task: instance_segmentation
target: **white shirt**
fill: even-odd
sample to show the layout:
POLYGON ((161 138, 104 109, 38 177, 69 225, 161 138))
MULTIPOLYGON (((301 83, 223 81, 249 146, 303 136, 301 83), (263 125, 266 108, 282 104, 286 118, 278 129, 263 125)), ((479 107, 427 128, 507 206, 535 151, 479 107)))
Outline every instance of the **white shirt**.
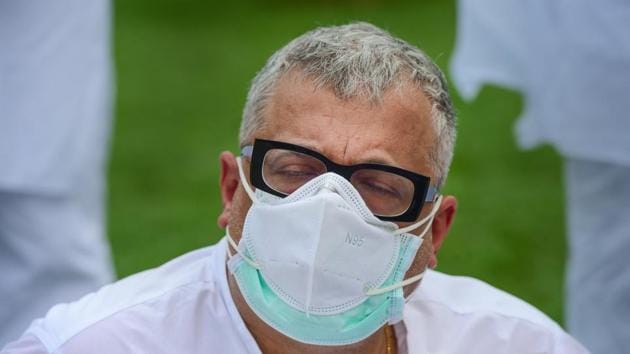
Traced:
POLYGON ((458 0, 458 23, 456 44, 451 66, 453 80, 464 98, 473 99, 483 83, 489 82, 522 91, 524 99, 524 110, 516 127, 517 139, 521 147, 530 148, 542 143, 552 143, 564 156, 613 163, 629 166, 630 162, 630 101, 628 97, 630 87, 630 2, 622 0, 528 0, 458 0))
MULTIPOLYGON (((107 286, 73 303, 54 306, 44 318, 35 321, 20 340, 4 348, 2 354, 33 353, 79 354, 150 353, 260 353, 258 346, 242 320, 231 298, 226 275, 226 243, 224 238, 219 244, 188 253, 157 268, 134 275, 107 286)), ((491 353, 528 354, 580 354, 588 352, 569 336, 555 323, 533 307, 510 295, 472 278, 451 276, 430 271, 406 304, 403 323, 396 326, 400 350, 410 354, 437 353, 487 354, 491 353)))

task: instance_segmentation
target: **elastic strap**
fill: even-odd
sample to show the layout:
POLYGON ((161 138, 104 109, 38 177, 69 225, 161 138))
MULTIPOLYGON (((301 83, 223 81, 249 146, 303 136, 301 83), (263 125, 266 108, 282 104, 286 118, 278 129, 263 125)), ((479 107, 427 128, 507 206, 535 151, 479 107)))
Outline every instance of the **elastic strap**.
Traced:
MULTIPOLYGON (((423 230, 419 236, 420 240, 423 240, 431 225, 433 219, 437 212, 442 201, 442 196, 439 196, 434 205, 430 213, 426 217, 415 223, 406 227, 395 230, 393 234, 402 234, 417 229, 420 225, 426 224, 423 230)), ((385 287, 372 289, 365 291, 366 295, 371 296, 379 295, 405 286, 421 280, 425 272, 423 272, 399 282, 385 287)))
POLYGON ((382 294, 396 289, 402 287, 409 285, 422 279, 424 272, 408 278, 398 283, 388 286, 381 288, 372 289, 365 292, 366 296, 373 296, 382 294))
MULTIPOLYGON (((229 227, 226 227, 226 234, 228 241, 228 242, 241 257, 241 258, 251 266, 256 269, 260 269, 259 265, 254 261, 239 251, 238 246, 231 236, 229 231, 229 227)), ((228 257, 231 258, 234 256, 229 252, 229 245, 227 249, 228 251, 228 257)))
MULTIPOLYGON (((441 204, 442 200, 441 194, 436 201, 430 213, 424 218, 415 223, 402 228, 400 228, 394 231, 394 235, 402 234, 407 233, 416 229, 422 225, 426 223, 430 226, 430 223, 436 214, 441 204)), ((428 227, 426 227, 421 236, 422 237, 428 231, 428 227)))
POLYGON ((245 176, 242 165, 242 160, 240 156, 236 158, 238 167, 239 175, 241 182, 246 192, 252 201, 252 202, 257 203, 258 201, 253 190, 251 188, 245 176))

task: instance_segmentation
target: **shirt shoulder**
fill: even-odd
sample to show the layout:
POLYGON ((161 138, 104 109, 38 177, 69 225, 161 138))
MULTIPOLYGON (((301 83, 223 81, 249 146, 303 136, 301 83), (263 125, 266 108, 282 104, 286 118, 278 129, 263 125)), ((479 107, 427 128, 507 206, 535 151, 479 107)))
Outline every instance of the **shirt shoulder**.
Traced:
POLYGON ((224 271, 224 257, 221 246, 212 246, 190 252, 160 266, 128 277, 106 286, 72 303, 59 304, 50 309, 46 316, 33 322, 25 334, 35 336, 46 348, 50 353, 57 352, 71 353, 75 352, 66 348, 76 347, 84 350, 88 347, 98 348, 97 352, 167 352, 164 345, 169 337, 176 336, 178 331, 192 330, 186 322, 186 317, 209 321, 227 315, 216 279, 217 272, 224 271), (160 348, 149 349, 158 344, 160 348), (165 342, 160 344, 159 337, 165 342), (134 338, 135 343, 128 338, 134 338), (198 315, 201 310, 204 314, 198 315))
POLYGON ((579 354, 588 353, 579 343, 572 338, 555 322, 539 310, 522 300, 508 293, 498 289, 480 280, 468 277, 448 275, 428 270, 420 286, 409 299, 404 314, 405 323, 410 334, 409 339, 410 353, 423 353, 428 351, 434 353, 508 353, 512 354, 529 353, 541 354, 546 353, 563 354, 572 353, 579 354))
POLYGON ((7 344, 4 348, 0 349, 0 354, 47 354, 48 350, 38 338, 32 335, 25 335, 18 340, 14 342, 7 344))
POLYGON ((525 320, 550 329, 561 329, 559 325, 538 309, 524 301, 479 279, 466 276, 456 276, 434 271, 427 271, 423 283, 413 297, 439 305, 448 307, 452 311, 461 315, 483 312, 525 320))

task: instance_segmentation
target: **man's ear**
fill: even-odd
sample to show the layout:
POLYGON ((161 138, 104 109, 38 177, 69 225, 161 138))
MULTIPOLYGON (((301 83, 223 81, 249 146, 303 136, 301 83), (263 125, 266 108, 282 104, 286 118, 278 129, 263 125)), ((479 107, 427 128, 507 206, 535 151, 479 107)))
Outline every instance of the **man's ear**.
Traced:
POLYGON ((218 226, 221 228, 226 228, 230 219, 230 213, 235 192, 239 184, 239 178, 238 167, 235 156, 231 152, 225 151, 220 154, 220 183, 221 197, 223 209, 218 218, 218 226))
POLYGON ((432 223, 432 245, 433 251, 429 260, 429 267, 434 269, 437 265, 437 254, 442 245, 451 226, 457 209, 457 201, 455 197, 451 196, 443 196, 441 204, 432 223))

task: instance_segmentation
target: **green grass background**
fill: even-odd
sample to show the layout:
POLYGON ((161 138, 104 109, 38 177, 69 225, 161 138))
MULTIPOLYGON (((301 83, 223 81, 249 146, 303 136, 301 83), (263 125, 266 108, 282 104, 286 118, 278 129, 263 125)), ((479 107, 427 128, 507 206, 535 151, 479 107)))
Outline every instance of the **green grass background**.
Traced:
MULTIPOLYGON (((454 42, 455 2, 442 0, 392 1, 255 1, 237 0, 221 3, 198 0, 123 0, 115 2, 114 25, 114 44, 117 72, 117 110, 109 177, 109 233, 118 274, 122 277, 157 265, 193 249, 213 244, 224 234, 215 223, 220 210, 218 154, 224 150, 237 151, 237 134, 241 112, 250 80, 273 52, 301 33, 320 25, 342 24, 352 21, 369 21, 422 48, 446 71, 454 42)), ((454 226, 440 254, 438 269, 444 272, 474 276, 512 293, 537 306, 558 321, 562 319, 562 295, 565 252, 563 220, 563 198, 560 159, 549 147, 530 152, 518 151, 513 140, 512 126, 522 107, 520 95, 496 88, 485 88, 475 102, 467 105, 452 91, 459 114, 459 136, 453 165, 445 192, 458 196, 460 204, 454 226)))

